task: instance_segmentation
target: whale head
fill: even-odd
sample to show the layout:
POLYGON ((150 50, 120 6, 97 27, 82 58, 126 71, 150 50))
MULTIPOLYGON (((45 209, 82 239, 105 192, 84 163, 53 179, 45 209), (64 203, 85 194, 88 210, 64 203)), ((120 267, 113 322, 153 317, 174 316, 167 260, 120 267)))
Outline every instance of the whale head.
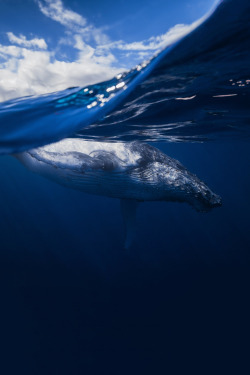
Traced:
POLYGON ((171 158, 164 154, 163 160, 155 161, 153 163, 149 163, 142 173, 140 175, 141 179, 144 179, 149 186, 153 186, 157 200, 187 203, 198 212, 209 212, 212 208, 221 206, 222 202, 221 197, 213 192, 208 186, 195 175, 189 171, 180 163, 176 160, 171 158))
POLYGON ((196 182, 192 188, 192 192, 189 199, 187 201, 196 211, 201 212, 207 212, 211 210, 212 208, 219 207, 222 205, 222 200, 220 196, 216 194, 209 188, 207 186, 204 182, 200 181, 199 182, 199 183, 196 182))

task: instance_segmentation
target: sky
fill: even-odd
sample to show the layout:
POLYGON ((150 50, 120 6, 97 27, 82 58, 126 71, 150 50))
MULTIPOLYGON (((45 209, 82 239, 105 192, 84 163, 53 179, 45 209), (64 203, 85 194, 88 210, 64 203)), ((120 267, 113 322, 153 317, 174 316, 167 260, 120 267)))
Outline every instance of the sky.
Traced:
POLYGON ((34 95, 61 90, 74 86, 82 86, 106 80, 119 73, 130 68, 152 56, 156 52, 190 31, 198 25, 201 18, 214 6, 215 0, 99 0, 0 0, 0 101, 27 95, 34 95))

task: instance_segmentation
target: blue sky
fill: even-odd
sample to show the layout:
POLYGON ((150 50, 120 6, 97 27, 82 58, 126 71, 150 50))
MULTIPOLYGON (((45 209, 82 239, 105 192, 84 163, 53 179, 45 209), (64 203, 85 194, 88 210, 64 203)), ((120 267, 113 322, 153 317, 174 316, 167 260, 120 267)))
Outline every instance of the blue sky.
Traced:
POLYGON ((199 19, 213 6, 215 0, 107 0, 103 1, 57 0, 0 0, 0 101, 24 95, 40 94, 66 88, 70 86, 80 86, 108 79, 119 72, 127 69, 150 57, 157 51, 191 30, 199 23, 199 19))

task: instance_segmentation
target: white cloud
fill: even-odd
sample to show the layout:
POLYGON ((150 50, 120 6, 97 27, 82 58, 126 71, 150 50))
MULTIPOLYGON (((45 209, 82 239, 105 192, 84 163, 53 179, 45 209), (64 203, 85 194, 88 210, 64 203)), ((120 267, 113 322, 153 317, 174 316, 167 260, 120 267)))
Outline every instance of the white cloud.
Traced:
POLYGON ((29 39, 22 35, 17 36, 10 32, 6 33, 11 45, 0 45, 0 101, 20 96, 40 94, 65 89, 71 86, 83 86, 108 79, 125 69, 130 68, 132 64, 136 64, 150 57, 154 52, 163 48, 190 32, 201 23, 203 18, 190 25, 177 25, 169 30, 165 34, 140 41, 129 43, 122 41, 110 41, 107 35, 99 29, 88 23, 86 19, 74 11, 64 8, 62 0, 35 0, 44 15, 61 24, 65 27, 65 34, 58 42, 57 48, 50 52, 44 39, 37 38, 29 39), (63 45, 67 45, 74 49, 77 54, 75 61, 62 61, 62 56, 64 56, 63 45), (61 60, 57 56, 58 50, 61 55, 61 60))
POLYGON ((108 37, 92 25, 88 25, 86 19, 74 12, 65 8, 61 0, 35 0, 43 14, 66 27, 66 36, 61 38, 58 43, 57 51, 61 52, 63 44, 69 45, 77 51, 77 56, 75 61, 62 61, 56 57, 55 50, 49 51, 46 43, 44 39, 35 38, 29 40, 23 35, 17 36, 10 32, 6 33, 11 45, 0 45, 0 101, 7 100, 19 96, 40 94, 65 89, 71 86, 82 86, 91 84, 111 78, 121 70, 114 66, 116 60, 113 54, 108 50, 100 50, 98 44, 108 42, 108 37))
POLYGON ((81 15, 69 9, 65 8, 61 0, 35 0, 39 7, 42 13, 49 18, 59 23, 65 27, 69 35, 76 33, 81 34, 84 38, 86 42, 92 42, 96 45, 99 45, 110 42, 108 36, 104 33, 102 29, 98 28, 91 24, 81 15))
POLYGON ((124 41, 118 41, 108 44, 102 47, 109 49, 115 49, 127 51, 137 51, 135 52, 144 51, 156 51, 161 49, 175 42, 189 33, 202 23, 204 18, 202 18, 189 25, 182 24, 178 24, 171 28, 164 34, 154 37, 152 37, 146 40, 129 43, 125 43, 124 41))
POLYGON ((62 90, 70 86, 82 86, 108 79, 117 74, 120 70, 112 67, 113 55, 109 55, 102 57, 93 55, 93 52, 87 53, 84 51, 80 51, 77 59, 73 62, 60 61, 54 58, 54 53, 47 51, 36 51, 21 47, 15 47, 14 51, 11 46, 5 47, 0 44, 0 55, 5 56, 5 61, 0 66, 0 101, 4 101, 16 97, 27 95, 33 95, 62 90))
POLYGON ((44 39, 35 38, 33 39, 27 40, 25 36, 21 35, 18 36, 20 37, 15 36, 12 32, 7 32, 7 34, 8 38, 11 43, 15 44, 29 48, 32 47, 42 49, 47 49, 47 45, 44 39))
POLYGON ((15 58, 21 57, 21 51, 19 47, 14 46, 10 45, 8 46, 4 46, 0 44, 0 56, 5 60, 9 59, 11 57, 17 57, 15 58))
POLYGON ((81 27, 85 27, 87 23, 86 19, 77 13, 71 10, 65 9, 61 0, 37 0, 37 1, 39 8, 44 15, 61 24, 69 28, 73 29, 81 27))

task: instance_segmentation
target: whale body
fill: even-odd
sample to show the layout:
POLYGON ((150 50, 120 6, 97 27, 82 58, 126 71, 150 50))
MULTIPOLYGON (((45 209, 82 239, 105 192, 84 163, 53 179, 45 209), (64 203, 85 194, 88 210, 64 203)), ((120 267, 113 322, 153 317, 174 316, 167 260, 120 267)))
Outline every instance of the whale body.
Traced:
POLYGON ((168 156, 156 148, 142 142, 100 142, 88 141, 77 138, 68 138, 61 141, 35 149, 30 150, 16 155, 19 160, 32 171, 68 187, 80 190, 87 193, 106 196, 120 199, 127 234, 126 238, 125 247, 129 247, 132 240, 137 201, 165 201, 186 202, 198 211, 208 211, 212 208, 221 205, 221 198, 210 190, 210 188, 195 175, 190 172, 178 161, 168 156))

